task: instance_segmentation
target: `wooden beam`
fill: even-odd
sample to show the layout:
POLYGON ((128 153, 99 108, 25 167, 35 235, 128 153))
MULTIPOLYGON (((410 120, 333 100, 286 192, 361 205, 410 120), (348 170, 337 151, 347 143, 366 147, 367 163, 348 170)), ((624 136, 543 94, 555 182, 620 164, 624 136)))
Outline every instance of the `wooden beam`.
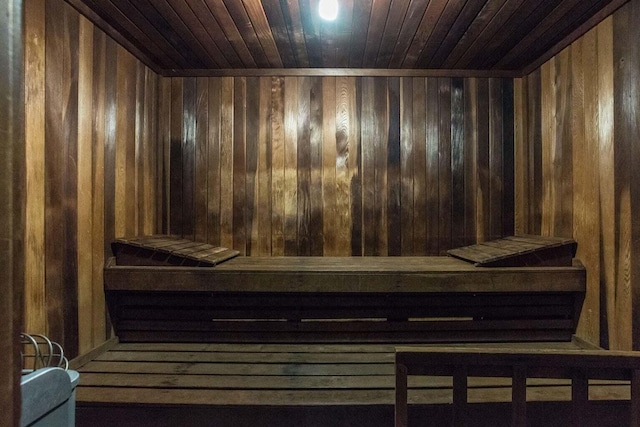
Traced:
POLYGON ((518 70, 484 70, 450 69, 380 69, 358 68, 257 68, 255 69, 171 69, 157 70, 160 75, 168 77, 242 77, 265 76, 280 76, 284 77, 295 76, 325 76, 374 77, 447 77, 508 78, 517 77, 523 74, 518 70))

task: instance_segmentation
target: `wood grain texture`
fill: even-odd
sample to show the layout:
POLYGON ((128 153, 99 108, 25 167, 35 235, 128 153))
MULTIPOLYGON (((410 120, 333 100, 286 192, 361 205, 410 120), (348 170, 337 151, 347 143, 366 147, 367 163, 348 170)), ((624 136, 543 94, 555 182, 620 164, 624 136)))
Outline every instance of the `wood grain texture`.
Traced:
MULTIPOLYGON (((79 95, 93 93, 93 32, 94 26, 82 16, 79 23, 78 78, 78 124, 77 155, 77 243, 77 253, 78 307, 92 307, 94 290, 91 285, 93 272, 93 207, 92 202, 93 186, 92 177, 93 173, 92 138, 93 97, 79 95)), ((93 330, 92 326, 93 310, 78 310, 78 336, 79 346, 78 350, 80 354, 88 351, 94 347, 92 338, 93 330)))
POLYGON ((105 91, 106 55, 106 35, 94 26, 93 35, 93 82, 92 95, 94 104, 93 113, 93 121, 91 138, 92 148, 92 227, 92 275, 91 279, 92 295, 91 309, 92 317, 90 322, 92 331, 92 347, 98 346, 105 337, 106 331, 105 301, 103 289, 103 276, 102 272, 105 254, 105 153, 106 95, 105 91))
MULTIPOLYGON (((504 137, 513 123, 512 102, 504 104, 512 92, 508 80, 374 77, 229 77, 209 79, 209 85, 222 88, 210 94, 209 112, 200 101, 192 112, 183 109, 183 114, 196 116, 200 123, 208 113, 210 143, 216 144, 208 177, 195 188, 175 184, 172 191, 192 191, 202 200, 205 186, 208 197, 216 197, 206 212, 183 205, 194 196, 176 195, 170 197, 186 201, 176 208, 197 224, 208 222, 205 240, 225 245, 221 236, 247 255, 409 255, 440 254, 455 246, 503 235, 503 219, 513 217, 513 187, 506 187, 510 151, 504 137), (218 107, 212 104, 223 97, 218 107)), ((184 97, 178 90, 170 96, 182 96, 181 100, 168 100, 178 111, 184 97)), ((196 150, 195 164, 205 164, 203 150, 196 150)), ((184 178, 184 165, 177 178, 170 169, 171 182, 184 178)), ((186 123, 173 133, 186 132, 186 123)), ((176 159, 186 154, 174 152, 176 159)))
POLYGON ((24 271, 31 297, 25 300, 25 327, 34 333, 44 333, 63 345, 66 354, 72 357, 104 342, 111 330, 106 318, 102 278, 103 259, 110 254, 109 244, 117 233, 156 232, 156 174, 166 168, 157 166, 156 125, 158 121, 158 79, 155 74, 64 2, 55 0, 50 2, 30 2, 25 11, 25 39, 26 77, 25 109, 29 117, 23 130, 30 135, 26 152, 27 178, 30 186, 25 211, 32 213, 23 234, 29 249, 24 271))
POLYGON ((578 243, 578 256, 590 271, 585 302, 578 331, 580 337, 608 348, 626 350, 638 348, 638 295, 636 260, 639 251, 637 245, 637 191, 634 182, 638 138, 636 80, 640 62, 632 45, 638 34, 634 16, 640 13, 638 2, 632 1, 530 75, 516 83, 516 121, 522 128, 516 128, 516 183, 518 229, 522 231, 572 235, 578 243))
POLYGON ((45 91, 45 1, 36 1, 25 2, 25 74, 30 77, 25 82, 25 149, 26 153, 25 212, 25 264, 32 266, 25 270, 25 288, 24 331, 46 331, 46 308, 45 269, 44 257, 45 249, 45 181, 44 177, 45 153, 45 111, 44 107, 45 91))
MULTIPOLYGON (((23 327, 23 298, 25 275, 25 184, 26 178, 25 161, 26 157, 25 138, 25 80, 24 70, 29 67, 24 62, 25 58, 34 58, 25 52, 27 45, 34 46, 29 41, 35 38, 24 32, 33 22, 23 20, 23 10, 27 10, 30 5, 24 9, 22 1, 7 1, 0 6, 0 46, 3 52, 3 60, 0 66, 0 136, 3 141, 0 148, 0 221, 0 292, 3 296, 0 300, 0 344, 5 352, 4 362, 0 372, 2 379, 0 386, 0 409, 3 415, 0 421, 1 427, 12 427, 20 425, 21 397, 20 387, 21 375, 21 349, 17 338, 23 327)), ((42 4, 36 4, 41 11, 42 4)), ((38 27, 42 29, 42 20, 38 27)))

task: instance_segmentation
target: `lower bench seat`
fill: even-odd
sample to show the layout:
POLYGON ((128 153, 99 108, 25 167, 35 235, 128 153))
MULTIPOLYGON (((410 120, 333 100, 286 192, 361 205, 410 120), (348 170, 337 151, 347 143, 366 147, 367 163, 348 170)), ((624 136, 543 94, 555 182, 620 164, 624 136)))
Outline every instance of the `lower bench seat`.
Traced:
MULTIPOLYGON (((326 427, 392 426, 394 417, 396 345, 390 344, 226 344, 204 343, 120 343, 78 368, 82 378, 77 390, 77 426, 107 426, 178 426, 326 427)), ((411 375, 408 379, 410 425, 448 425, 452 413, 453 383, 450 377, 423 377, 411 375)), ((474 421, 471 425, 491 427, 509 426, 511 422, 511 382, 509 378, 472 377, 468 381, 470 405, 467 412, 474 421)), ((563 427, 571 424, 571 388, 568 380, 529 379, 530 393, 527 412, 530 426, 563 427)), ((627 426, 629 410, 629 382, 594 380, 590 388, 591 400, 585 410, 587 415, 599 420, 598 427, 627 426)), ((538 351, 572 351, 589 349, 582 342, 566 342, 473 344, 473 346, 538 351)), ((457 344, 455 348, 465 348, 472 345, 457 344)), ((432 347, 412 345, 422 349, 432 347)))
POLYGON ((585 291, 586 274, 583 266, 577 261, 570 267, 480 267, 449 257, 236 257, 214 267, 119 266, 114 259, 109 260, 104 271, 105 288, 111 319, 121 342, 380 342, 406 343, 451 342, 569 341, 574 333, 585 291))

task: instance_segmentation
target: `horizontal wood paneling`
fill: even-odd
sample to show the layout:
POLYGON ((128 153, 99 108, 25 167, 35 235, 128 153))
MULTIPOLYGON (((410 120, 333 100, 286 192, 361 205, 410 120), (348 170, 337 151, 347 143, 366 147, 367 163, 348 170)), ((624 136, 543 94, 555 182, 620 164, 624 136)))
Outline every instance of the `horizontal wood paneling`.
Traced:
POLYGON ((505 164, 511 163, 513 125, 510 99, 513 89, 511 79, 360 77, 269 77, 182 78, 162 79, 172 90, 162 91, 160 104, 173 106, 161 111, 160 123, 171 122, 170 180, 164 185, 165 199, 170 200, 169 231, 193 238, 193 224, 197 224, 197 234, 209 243, 228 245, 246 255, 405 255, 444 254, 448 248, 513 233, 512 226, 502 220, 513 216, 513 191, 505 164), (209 102, 195 102, 195 98, 206 96, 209 102), (206 176, 197 172, 205 168, 206 176))
POLYGON ((578 256, 589 271, 587 293, 577 334, 583 338, 613 349, 640 349, 640 321, 639 220, 640 198, 635 171, 640 155, 638 151, 640 95, 637 88, 637 77, 640 70, 640 59, 634 42, 639 37, 640 1, 633 0, 605 21, 528 76, 515 82, 516 162, 516 232, 574 236, 578 243, 578 256))
POLYGON ((63 346, 67 355, 73 357, 103 343, 109 334, 105 315, 102 270, 105 256, 109 255, 109 244, 116 236, 156 232, 156 159, 159 151, 156 145, 157 106, 159 77, 63 1, 26 0, 25 5, 26 132, 28 143, 26 147, 26 228, 24 330, 33 333, 45 333, 63 346))

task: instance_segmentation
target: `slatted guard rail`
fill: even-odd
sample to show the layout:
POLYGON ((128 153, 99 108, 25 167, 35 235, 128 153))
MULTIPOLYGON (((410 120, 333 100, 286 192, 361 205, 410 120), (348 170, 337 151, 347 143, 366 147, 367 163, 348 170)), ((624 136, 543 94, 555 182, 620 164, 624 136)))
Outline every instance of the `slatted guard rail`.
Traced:
POLYGON ((453 425, 465 427, 468 423, 467 380, 469 376, 512 378, 512 427, 527 427, 527 378, 571 379, 572 426, 576 427, 588 425, 585 418, 588 395, 589 379, 627 380, 631 381, 631 410, 629 427, 640 427, 640 352, 623 352, 613 351, 517 350, 440 347, 421 348, 411 347, 397 347, 396 352, 396 386, 395 423, 396 427, 406 427, 408 422, 407 375, 437 376, 453 376, 453 403, 452 407, 453 425))

